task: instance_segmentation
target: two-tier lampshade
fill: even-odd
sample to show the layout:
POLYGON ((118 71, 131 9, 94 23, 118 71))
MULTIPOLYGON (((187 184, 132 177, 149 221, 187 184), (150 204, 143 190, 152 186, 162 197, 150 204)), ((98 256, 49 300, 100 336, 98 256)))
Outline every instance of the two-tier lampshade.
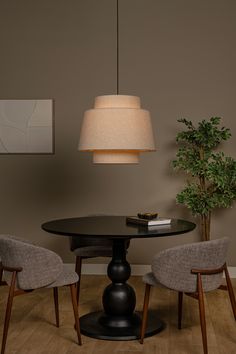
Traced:
POLYGON ((141 109, 140 98, 135 96, 119 95, 107 95, 105 96, 99 96, 95 98, 94 108, 85 112, 80 133, 79 148, 80 151, 89 151, 93 152, 93 163, 138 163, 140 152, 154 151, 155 149, 150 113, 147 110, 141 109))

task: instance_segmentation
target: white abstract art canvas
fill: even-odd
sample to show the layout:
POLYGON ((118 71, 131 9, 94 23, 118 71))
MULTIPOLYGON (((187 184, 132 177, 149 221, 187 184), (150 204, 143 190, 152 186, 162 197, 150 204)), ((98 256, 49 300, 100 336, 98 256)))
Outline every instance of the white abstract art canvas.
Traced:
POLYGON ((53 137, 53 101, 50 99, 41 99, 39 100, 0 100, 0 154, 23 153, 53 153, 54 148, 53 137))

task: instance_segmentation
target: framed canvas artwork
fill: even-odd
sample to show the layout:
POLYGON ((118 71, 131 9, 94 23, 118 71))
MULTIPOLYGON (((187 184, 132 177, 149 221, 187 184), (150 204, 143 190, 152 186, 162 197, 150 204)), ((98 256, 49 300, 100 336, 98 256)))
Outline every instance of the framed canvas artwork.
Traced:
POLYGON ((51 99, 37 99, 23 100, 19 99, 13 100, 9 99, 5 100, 0 99, 0 154, 54 154, 54 145, 53 100, 51 99))

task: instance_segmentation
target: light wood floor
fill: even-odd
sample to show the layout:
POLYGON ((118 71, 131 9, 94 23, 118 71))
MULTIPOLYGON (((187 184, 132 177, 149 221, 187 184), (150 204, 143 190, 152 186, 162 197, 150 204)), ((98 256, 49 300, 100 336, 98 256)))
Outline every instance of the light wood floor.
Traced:
MULTIPOLYGON (((122 342, 97 340, 82 336, 83 344, 80 348, 76 343, 76 336, 73 326, 74 322, 69 288, 61 288, 59 292, 60 314, 61 327, 57 329, 55 324, 52 289, 39 290, 32 293, 14 298, 14 303, 7 344, 6 354, 113 354, 202 354, 202 346, 197 301, 189 297, 184 296, 184 303, 183 330, 178 330, 176 326, 177 320, 177 293, 163 289, 153 289, 151 296, 150 308, 159 309, 160 316, 167 324, 166 329, 161 333, 149 338, 145 339, 144 345, 140 345, 138 341, 126 341, 122 342)), ((206 317, 207 321, 209 354, 236 354, 236 325, 232 313, 227 292, 220 290, 206 294, 206 317)), ((103 288, 108 282, 105 276, 82 276, 80 316, 92 310, 98 310, 101 306, 101 297, 103 288)), ((141 311, 144 291, 144 286, 140 277, 131 277, 130 282, 136 290, 137 296, 137 308, 141 311)), ((0 333, 2 333, 3 321, 8 288, 4 285, 0 290, 0 333)), ((236 294, 236 281, 233 280, 234 288, 236 294)))

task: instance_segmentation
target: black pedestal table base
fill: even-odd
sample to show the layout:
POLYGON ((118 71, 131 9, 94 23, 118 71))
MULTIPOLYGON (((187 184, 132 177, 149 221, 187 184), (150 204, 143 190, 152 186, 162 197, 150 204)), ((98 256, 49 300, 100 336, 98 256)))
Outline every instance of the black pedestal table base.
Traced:
MULTIPOLYGON (((126 282, 129 278, 131 273, 130 265, 126 259, 126 244, 125 239, 113 239, 113 252, 112 259, 108 266, 107 272, 108 276, 112 282, 105 288, 103 295, 103 305, 104 311, 92 313, 82 316, 80 320, 81 328, 81 333, 88 336, 100 339, 117 340, 130 340, 140 338, 141 320, 141 313, 134 312, 136 303, 136 296, 133 288, 126 282)), ((146 336, 150 336, 160 331, 164 328, 164 324, 158 318, 155 314, 150 313, 146 332, 146 336)))
MULTIPOLYGON (((118 341, 120 340, 124 341, 129 340, 134 340, 140 338, 141 322, 141 312, 135 312, 129 319, 130 323, 127 326, 127 318, 125 318, 125 322, 126 326, 122 327, 113 326, 106 326, 104 323, 104 319, 107 316, 101 311, 87 314, 81 317, 80 320, 81 333, 87 336, 92 337, 98 339, 118 341)), ((165 324, 158 317, 157 311, 149 311, 148 316, 148 320, 146 332, 145 337, 151 336, 159 332, 165 328, 165 324)), ((119 320, 122 321, 122 319, 119 320)))

